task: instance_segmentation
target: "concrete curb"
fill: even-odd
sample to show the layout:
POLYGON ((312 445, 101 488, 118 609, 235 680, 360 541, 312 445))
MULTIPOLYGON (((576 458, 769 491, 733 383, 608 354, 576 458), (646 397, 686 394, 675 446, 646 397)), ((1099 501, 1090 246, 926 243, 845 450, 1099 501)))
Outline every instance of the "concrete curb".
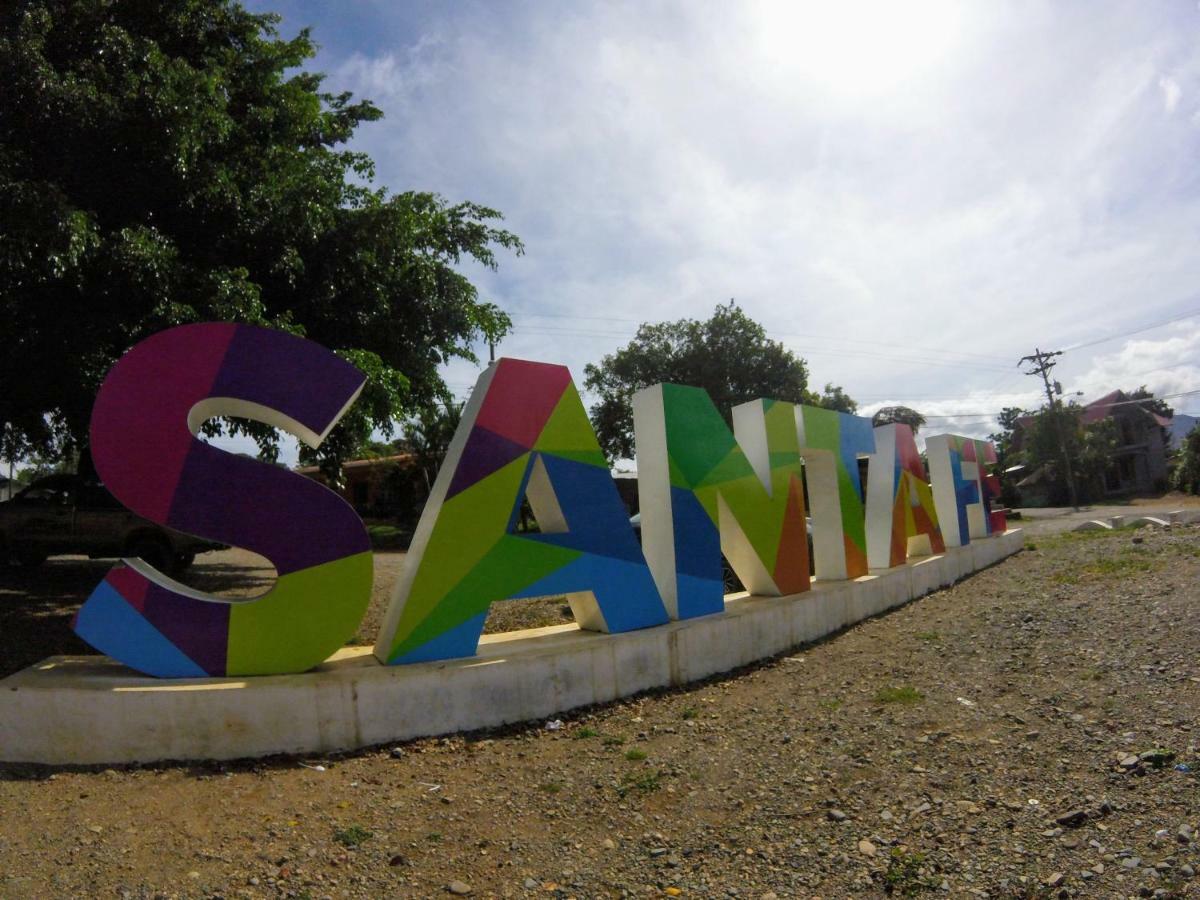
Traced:
POLYGON ((730 596, 724 613, 616 635, 581 631, 573 624, 484 637, 475 658, 393 667, 378 665, 367 648, 345 648, 312 673, 239 679, 160 680, 139 676, 103 657, 53 657, 0 681, 0 761, 51 764, 112 764, 166 760, 229 759, 284 753, 320 753, 540 719, 582 706, 610 701, 653 688, 681 685, 760 660, 824 636, 953 583, 1022 549, 1023 532, 1013 531, 849 582, 816 583, 810 592, 778 598, 730 596))

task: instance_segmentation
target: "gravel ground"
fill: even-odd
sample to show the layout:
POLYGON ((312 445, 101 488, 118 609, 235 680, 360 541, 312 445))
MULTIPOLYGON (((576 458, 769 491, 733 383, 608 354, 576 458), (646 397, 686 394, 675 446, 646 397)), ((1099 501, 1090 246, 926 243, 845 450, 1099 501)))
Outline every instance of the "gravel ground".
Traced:
MULTIPOLYGON (((72 633, 70 625, 76 611, 116 560, 92 560, 79 556, 55 557, 33 571, 13 566, 0 566, 0 679, 52 655, 89 654, 95 652, 72 633)), ((229 598, 250 598, 266 592, 273 582, 275 571, 262 557, 237 549, 203 554, 181 579, 191 587, 229 598)), ((485 623, 485 632, 494 633, 574 621, 564 598, 546 598, 494 604, 485 623)), ((405 557, 403 552, 376 552, 373 598, 351 644, 373 645, 405 557)))
POLYGON ((538 723, 499 731, 411 742, 335 757, 87 770, 0 767, 0 897, 432 897, 453 895, 531 897, 675 896, 752 898, 877 896, 1118 897, 1197 895, 1198 774, 1200 763, 1195 715, 1200 697, 1200 629, 1197 625, 1200 528, 1033 537, 1037 547, 919 602, 772 661, 700 684, 566 715, 557 731, 538 723))

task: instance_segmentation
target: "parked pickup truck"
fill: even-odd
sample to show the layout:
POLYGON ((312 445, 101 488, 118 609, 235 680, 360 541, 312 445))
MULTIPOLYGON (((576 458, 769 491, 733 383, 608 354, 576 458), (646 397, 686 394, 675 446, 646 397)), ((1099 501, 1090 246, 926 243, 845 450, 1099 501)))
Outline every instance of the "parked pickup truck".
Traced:
POLYGON ((224 548, 224 545, 202 540, 158 525, 127 510, 100 484, 74 475, 60 474, 38 479, 7 502, 0 503, 0 563, 11 559, 24 566, 38 566, 50 556, 68 554, 86 555, 92 558, 117 557, 139 557, 165 574, 178 574, 191 565, 197 553, 224 548))

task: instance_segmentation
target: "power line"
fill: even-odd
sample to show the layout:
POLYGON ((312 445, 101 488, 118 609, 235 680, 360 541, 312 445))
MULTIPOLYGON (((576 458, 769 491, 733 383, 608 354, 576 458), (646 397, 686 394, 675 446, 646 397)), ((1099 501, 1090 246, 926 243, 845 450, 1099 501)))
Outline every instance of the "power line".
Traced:
MULTIPOLYGON (((804 357, 819 356, 857 357, 922 366, 953 368, 970 368, 991 371, 1007 371, 1006 367, 1001 365, 969 362, 965 360, 940 359, 924 357, 900 356, 880 353, 876 351, 849 349, 829 349, 802 347, 795 347, 793 351, 804 357)), ((514 330, 513 335, 567 336, 582 337, 630 337, 626 334, 588 330, 570 329, 535 328, 522 327, 514 330)))
MULTIPOLYGON (((1167 400, 1200 394, 1200 388, 1146 398, 1104 404, 1103 408, 1149 403, 1158 400, 1167 400)), ((995 417, 1002 414, 1004 410, 991 412, 968 412, 949 414, 925 415, 925 419, 954 419, 968 417, 995 417)))
POLYGON ((1119 333, 1106 337, 1067 347, 1066 351, 1074 351, 1151 330, 1169 324, 1198 316, 1200 316, 1200 310, 1196 310, 1175 317, 1129 331, 1119 333))
MULTIPOLYGON (((877 341, 867 339, 809 333, 774 333, 768 335, 777 340, 787 339, 796 340, 826 340, 839 343, 849 343, 888 347, 898 347, 895 341, 877 341)), ((531 319, 540 319, 585 320, 631 324, 639 326, 644 323, 636 319, 614 317, 559 314, 540 314, 527 313, 513 315, 514 320, 531 319)), ((901 348, 944 355, 959 356, 991 361, 1000 366, 1005 357, 989 354, 980 354, 967 351, 913 345, 905 343, 901 348)), ((625 334, 614 335, 610 332, 580 332, 602 336, 625 336, 625 334)), ((774 332, 770 327, 764 327, 767 332, 774 332)), ((540 329, 550 326, 534 326, 540 329)))

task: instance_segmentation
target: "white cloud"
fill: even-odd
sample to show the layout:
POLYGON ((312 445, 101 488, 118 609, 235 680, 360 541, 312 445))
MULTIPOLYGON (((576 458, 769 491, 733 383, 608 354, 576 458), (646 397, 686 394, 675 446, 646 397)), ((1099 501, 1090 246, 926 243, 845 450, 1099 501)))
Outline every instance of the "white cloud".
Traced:
MULTIPOLYGON (((1090 368, 1070 383, 1071 390, 1083 391, 1083 402, 1088 402, 1116 389, 1131 390, 1144 385, 1157 396, 1175 395, 1200 388, 1200 324, 1178 325, 1174 333, 1160 338, 1144 338, 1126 341, 1119 350, 1095 357, 1090 368)), ((1170 401, 1178 410, 1195 409, 1198 405, 1190 397, 1170 401)))
MULTIPOLYGON (((1165 4, 1023 5, 948 2, 921 28, 886 5, 761 3, 580 3, 567 6, 433 5, 416 28, 391 44, 364 35, 361 49, 323 55, 328 87, 376 99, 387 118, 362 129, 356 144, 376 159, 381 180, 396 190, 422 188, 500 208, 528 246, 525 258, 502 258, 499 273, 470 269, 483 294, 513 312, 518 330, 499 347, 503 354, 567 363, 580 381, 583 367, 626 342, 639 321, 705 316, 730 296, 810 362, 813 383, 838 382, 867 405, 887 401, 946 416, 1037 404, 1037 383, 1015 366, 1025 353, 1087 342, 1185 312, 1200 278, 1194 236, 1200 225, 1200 134, 1170 116, 1200 72, 1200 51, 1191 40, 1194 13, 1165 4)), ((1056 376, 1088 392, 1133 386, 1133 373, 1164 365, 1163 348, 1145 349, 1136 363, 1101 345, 1063 355, 1056 376)), ((337 10, 314 7, 316 37, 339 28, 337 10)), ((394 33, 393 19, 414 14, 380 3, 377 33, 394 33)), ((474 382, 474 367, 456 363, 447 376, 457 386, 474 382)), ((1161 383, 1181 386, 1194 372, 1180 364, 1161 383)), ((1156 341, 1192 330, 1176 326, 1150 336, 1156 341)), ((941 419, 970 434, 971 418, 941 419)))
POLYGON ((1173 78, 1166 76, 1161 76, 1158 80, 1158 85, 1162 93, 1164 109, 1169 115, 1174 113, 1178 105, 1182 95, 1182 89, 1178 81, 1173 78))

